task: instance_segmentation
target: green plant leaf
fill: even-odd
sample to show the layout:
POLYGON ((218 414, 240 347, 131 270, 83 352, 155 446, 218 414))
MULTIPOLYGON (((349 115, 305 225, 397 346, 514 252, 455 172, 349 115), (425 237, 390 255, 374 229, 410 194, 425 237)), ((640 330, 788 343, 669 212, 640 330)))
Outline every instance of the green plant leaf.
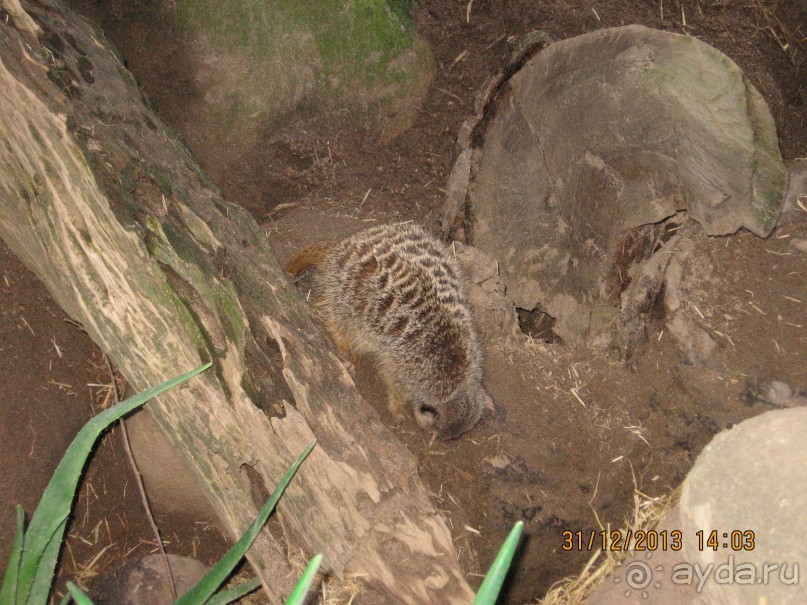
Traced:
POLYGON ((225 605, 230 603, 256 589, 260 585, 260 581, 258 578, 246 581, 232 588, 217 593, 205 602, 205 605, 225 605))
POLYGON ((503 544, 480 587, 476 597, 474 601, 474 605, 494 605, 498 596, 515 552, 523 529, 523 521, 518 521, 511 531, 503 544))
POLYGON ((11 550, 9 559, 6 568, 3 579, 2 587, 0 587, 0 604, 5 605, 10 605, 16 596, 20 563, 22 552, 24 532, 24 511, 21 505, 17 505, 16 510, 16 517, 17 523, 15 537, 11 550))
POLYGON ((93 603, 87 595, 82 591, 73 583, 68 581, 66 585, 69 593, 77 605, 93 605, 93 603))
POLYGON ((64 530, 81 472, 97 438, 108 425, 154 397, 202 372, 212 364, 208 363, 196 369, 134 396, 102 412, 90 420, 79 432, 65 454, 53 475, 32 518, 24 539, 16 592, 11 601, 16 604, 31 603, 37 605, 47 602, 52 582, 56 561, 61 545, 64 530))
POLYGON ((206 575, 192 588, 177 600, 173 605, 196 605, 204 603, 211 597, 241 559, 258 534, 270 515, 288 485, 300 466, 317 444, 314 439, 292 465, 272 494, 256 518, 238 541, 206 575))
MULTIPOLYGON (((56 527, 50 539, 45 545, 39 558, 40 562, 34 572, 34 582, 28 595, 24 601, 17 601, 25 604, 38 605, 46 602, 52 583, 57 558, 61 547, 63 534, 68 521, 70 508, 68 503, 68 512, 56 527), (40 579, 40 572, 42 568, 50 569, 50 573, 46 575, 43 571, 40 579), (40 595, 44 595, 40 601, 40 595)), ((23 556, 21 567, 21 579, 23 575, 23 567, 29 555, 28 540, 30 533, 30 526, 24 537, 23 556)), ((25 593, 21 592, 22 587, 21 581, 18 585, 18 598, 25 593)), ((42 501, 37 509, 41 508, 42 501)))
POLYGON ((317 554, 312 559, 303 573, 294 589, 293 589, 284 605, 303 605, 311 585, 317 572, 323 558, 323 554, 317 554))

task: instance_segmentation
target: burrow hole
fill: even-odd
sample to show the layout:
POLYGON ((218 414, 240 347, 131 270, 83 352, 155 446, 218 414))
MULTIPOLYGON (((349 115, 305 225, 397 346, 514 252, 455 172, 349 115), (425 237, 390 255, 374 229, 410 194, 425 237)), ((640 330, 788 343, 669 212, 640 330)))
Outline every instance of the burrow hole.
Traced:
POLYGON ((556 319, 539 307, 529 310, 516 307, 520 331, 533 339, 550 344, 561 343, 562 339, 555 333, 553 329, 556 319))

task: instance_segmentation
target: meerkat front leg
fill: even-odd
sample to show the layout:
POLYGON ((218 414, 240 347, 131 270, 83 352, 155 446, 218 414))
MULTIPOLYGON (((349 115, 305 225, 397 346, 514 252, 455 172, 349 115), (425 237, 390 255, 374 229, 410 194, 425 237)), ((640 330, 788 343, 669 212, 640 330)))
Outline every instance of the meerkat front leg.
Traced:
POLYGON ((355 376, 355 362, 353 349, 350 345, 350 339, 340 331, 329 327, 329 332, 332 341, 345 368, 351 376, 355 376))
POLYGON ((406 417, 407 398, 402 395, 395 382, 394 373, 387 369, 381 369, 380 372, 381 377, 386 386, 388 397, 388 408, 390 412, 396 419, 401 420, 406 417))

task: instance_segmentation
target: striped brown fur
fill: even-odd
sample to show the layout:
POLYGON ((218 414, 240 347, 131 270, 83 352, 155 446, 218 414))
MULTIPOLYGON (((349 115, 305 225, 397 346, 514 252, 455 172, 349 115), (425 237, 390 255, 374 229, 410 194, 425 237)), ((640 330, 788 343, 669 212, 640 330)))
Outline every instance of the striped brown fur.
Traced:
POLYGON ((398 416, 408 406, 422 429, 434 430, 444 439, 456 438, 476 424, 485 408, 493 405, 482 384, 482 354, 467 301, 461 270, 448 247, 418 225, 394 224, 373 227, 336 243, 317 244, 297 254, 287 265, 287 270, 295 275, 314 264, 314 290, 325 324, 342 355, 348 358, 368 353, 374 357, 388 389, 390 410, 398 416))

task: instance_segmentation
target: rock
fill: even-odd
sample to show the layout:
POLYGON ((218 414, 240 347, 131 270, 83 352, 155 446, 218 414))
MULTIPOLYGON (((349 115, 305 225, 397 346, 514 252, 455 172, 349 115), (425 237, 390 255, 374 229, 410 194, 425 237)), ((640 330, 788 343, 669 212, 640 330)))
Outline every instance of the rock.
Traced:
MULTIPOLYGON (((170 587, 170 579, 162 556, 155 554, 127 561, 120 567, 96 581, 89 594, 96 605, 165 605, 175 602, 170 587)), ((194 559, 171 554, 167 556, 176 588, 177 596, 181 596, 197 583, 207 572, 210 568, 206 565, 194 559)))
POLYGON ((714 351, 718 346, 708 333, 691 318, 686 316, 683 312, 678 312, 666 324, 671 334, 677 341, 684 356, 685 362, 691 365, 697 361, 705 361, 714 351))
POLYGON ((189 39, 187 54, 195 69, 193 85, 200 91, 193 116, 216 139, 226 142, 235 141, 275 122, 302 105, 349 109, 355 112, 369 114, 384 131, 385 139, 401 132, 411 124, 428 91, 435 68, 430 47, 408 25, 409 16, 390 8, 385 1, 361 6, 350 3, 313 4, 303 10, 293 5, 270 3, 251 5, 211 1, 170 0, 157 3, 165 20, 178 22, 185 37, 189 39))
POLYGON ((178 515, 214 526, 220 525, 207 498, 194 477, 190 468, 173 448, 157 424, 146 410, 140 410, 126 418, 126 423, 131 449, 144 483, 151 508, 156 516, 174 516, 178 515))
POLYGON ((519 329, 516 311, 513 305, 505 296, 505 288, 499 277, 498 264, 495 258, 473 247, 456 242, 453 245, 457 257, 468 278, 468 298, 474 313, 475 323, 484 342, 495 342, 500 345, 509 344, 515 346, 520 345, 524 338, 519 329))
MULTIPOLYGON (((698 603, 697 583, 675 583, 671 581, 670 571, 683 560, 680 554, 671 548, 660 548, 653 551, 635 552, 614 569, 583 602, 583 605, 693 605, 698 603)), ((657 529, 658 534, 670 536, 673 531, 680 530, 680 509, 676 505, 669 512, 657 529)))
POLYGON ((482 112, 463 126, 443 218, 444 229, 499 259, 500 277, 514 306, 528 310, 539 307, 555 318, 565 340, 594 340, 613 323, 615 313, 603 314, 603 308, 618 309, 620 295, 647 260, 675 230, 663 221, 695 219, 708 234, 730 234, 743 227, 763 237, 771 231, 782 206, 787 176, 778 147, 775 126, 764 101, 733 62, 717 50, 693 38, 636 26, 608 29, 554 43, 533 55, 512 61, 509 70, 485 84, 485 102, 476 104, 482 112))
POLYGON ((788 168, 788 186, 783 208, 781 218, 785 219, 794 214, 800 212, 807 212, 807 158, 799 158, 791 162, 788 168))
POLYGON ((765 392, 765 400, 772 405, 782 408, 801 406, 807 406, 807 392, 798 393, 788 384, 778 380, 773 380, 769 385, 765 392))
MULTIPOLYGON (((609 605, 614 603, 660 605, 758 605, 762 603, 785 605, 805 603, 804 590, 800 583, 807 561, 804 536, 807 531, 807 518, 803 513, 807 504, 807 452, 802 445, 807 423, 807 407, 769 412, 751 419, 717 435, 704 449, 684 483, 680 500, 655 531, 658 536, 667 534, 667 546, 641 552, 635 551, 605 578, 585 601, 584 605, 609 605), (673 532, 680 532, 680 549, 671 548, 673 532)), ((771 389, 790 392, 780 384, 771 389)))
POLYGON ((718 574, 721 570, 728 581, 720 582, 720 574, 704 584, 701 594, 707 603, 733 605, 766 603, 791 604, 804 603, 804 588, 794 581, 807 567, 807 551, 803 542, 807 531, 807 451, 803 446, 807 420, 807 407, 770 411, 717 435, 703 451, 684 483, 680 502, 682 530, 685 536, 683 559, 718 574), (699 547, 696 532, 704 531, 704 544, 711 532, 716 531, 717 548, 699 547), (768 572, 767 580, 762 579, 766 565, 768 572))

